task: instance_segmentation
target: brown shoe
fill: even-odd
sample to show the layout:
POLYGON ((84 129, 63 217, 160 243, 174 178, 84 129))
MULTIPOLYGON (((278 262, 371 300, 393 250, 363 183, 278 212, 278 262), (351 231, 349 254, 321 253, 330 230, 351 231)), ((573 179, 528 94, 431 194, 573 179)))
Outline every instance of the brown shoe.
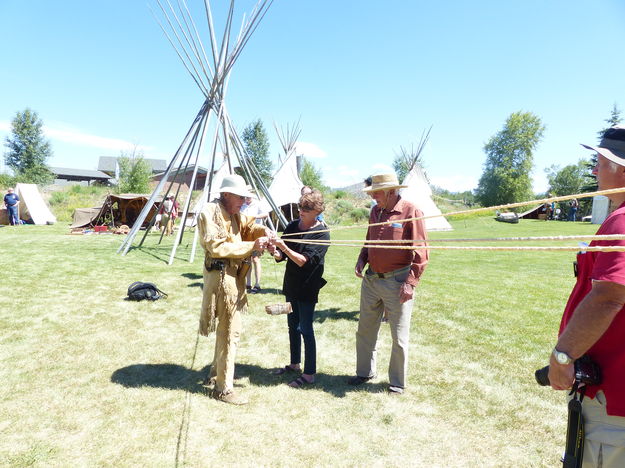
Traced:
POLYGON ((244 405, 248 403, 248 401, 245 397, 236 394, 233 390, 229 390, 225 392, 219 392, 213 389, 211 396, 216 400, 235 405, 244 405))

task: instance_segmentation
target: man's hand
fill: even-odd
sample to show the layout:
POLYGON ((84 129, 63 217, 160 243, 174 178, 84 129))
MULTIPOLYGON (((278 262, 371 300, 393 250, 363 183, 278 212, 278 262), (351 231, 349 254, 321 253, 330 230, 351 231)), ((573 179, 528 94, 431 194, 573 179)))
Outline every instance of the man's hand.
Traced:
POLYGON ((550 361, 548 377, 552 388, 556 390, 566 390, 572 387, 574 380, 574 367, 573 363, 565 365, 560 364, 556 361, 554 356, 552 354, 550 361))
POLYGON ((269 239, 266 237, 261 237, 256 239, 254 243, 253 250, 260 251, 266 249, 269 244, 269 239))
POLYGON ((400 303, 404 303, 412 299, 413 298, 414 286, 411 285, 407 283, 403 283, 400 290, 400 303))
POLYGON ((356 265, 355 268, 355 275, 360 278, 364 277, 363 276, 362 271, 364 269, 365 265, 365 264, 363 261, 359 260, 356 265))

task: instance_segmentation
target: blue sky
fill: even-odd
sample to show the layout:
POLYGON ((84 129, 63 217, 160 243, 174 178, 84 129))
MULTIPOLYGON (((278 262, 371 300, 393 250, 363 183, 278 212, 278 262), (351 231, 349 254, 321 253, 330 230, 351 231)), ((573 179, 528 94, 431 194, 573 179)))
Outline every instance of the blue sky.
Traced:
MULTIPOLYGON (((483 144, 499 130, 510 113, 521 110, 535 112, 546 126, 545 135, 535 154, 534 189, 546 190, 545 166, 572 164, 589 155, 578 143, 593 143, 615 103, 625 110, 625 2, 618 0, 576 0, 462 1, 276 0, 233 69, 227 100, 230 114, 239 129, 261 117, 271 137, 271 153, 275 159, 279 149, 272 124, 285 125, 301 118, 301 147, 321 171, 327 184, 336 187, 354 183, 390 164, 399 147, 418 143, 424 129, 434 126, 423 157, 431 182, 454 191, 475 188, 485 160, 483 144)), ((202 96, 152 17, 148 4, 156 8, 156 1, 114 0, 95 2, 80 0, 0 0, 0 48, 3 66, 0 81, 0 137, 4 141, 15 113, 28 107, 40 113, 54 151, 50 166, 96 169, 99 155, 114 156, 138 143, 147 157, 170 159, 202 103, 202 96)), ((212 0, 218 25, 228 2, 212 0)), ((200 24, 202 0, 187 0, 200 24)), ((253 0, 238 0, 237 16, 251 9, 253 0)))

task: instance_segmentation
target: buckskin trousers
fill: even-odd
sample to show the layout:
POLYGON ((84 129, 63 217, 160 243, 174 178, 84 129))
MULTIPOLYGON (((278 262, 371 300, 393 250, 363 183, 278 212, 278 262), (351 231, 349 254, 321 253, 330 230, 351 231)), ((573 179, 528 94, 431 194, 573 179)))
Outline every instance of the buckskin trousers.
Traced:
POLYGON ((413 304, 413 299, 402 304, 399 300, 400 289, 409 274, 409 269, 402 269, 393 274, 387 274, 385 278, 381 278, 369 270, 364 274, 361 287, 360 314, 358 329, 356 336, 357 358, 356 375, 363 377, 373 377, 376 373, 377 341, 380 327, 384 312, 386 309, 392 338, 392 346, 390 362, 388 372, 390 385, 394 387, 405 388, 406 383, 410 323, 413 304))
POLYGON ((234 382, 234 373, 236 353, 242 329, 241 313, 237 308, 229 315, 223 308, 218 314, 217 320, 215 348, 214 356, 210 372, 209 378, 216 378, 215 390, 221 394, 233 389, 234 382))

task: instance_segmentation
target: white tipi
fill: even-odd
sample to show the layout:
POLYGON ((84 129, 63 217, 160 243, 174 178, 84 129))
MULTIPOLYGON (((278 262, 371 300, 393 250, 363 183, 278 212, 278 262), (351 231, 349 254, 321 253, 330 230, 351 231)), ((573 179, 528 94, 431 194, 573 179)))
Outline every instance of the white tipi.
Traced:
POLYGON ((435 204, 432 199, 432 192, 423 169, 419 164, 415 164, 405 178, 402 184, 408 186, 400 191, 402 198, 412 202, 423 212, 424 216, 436 216, 425 220, 426 231, 448 231, 453 229, 449 223, 442 215, 440 210, 435 204))

